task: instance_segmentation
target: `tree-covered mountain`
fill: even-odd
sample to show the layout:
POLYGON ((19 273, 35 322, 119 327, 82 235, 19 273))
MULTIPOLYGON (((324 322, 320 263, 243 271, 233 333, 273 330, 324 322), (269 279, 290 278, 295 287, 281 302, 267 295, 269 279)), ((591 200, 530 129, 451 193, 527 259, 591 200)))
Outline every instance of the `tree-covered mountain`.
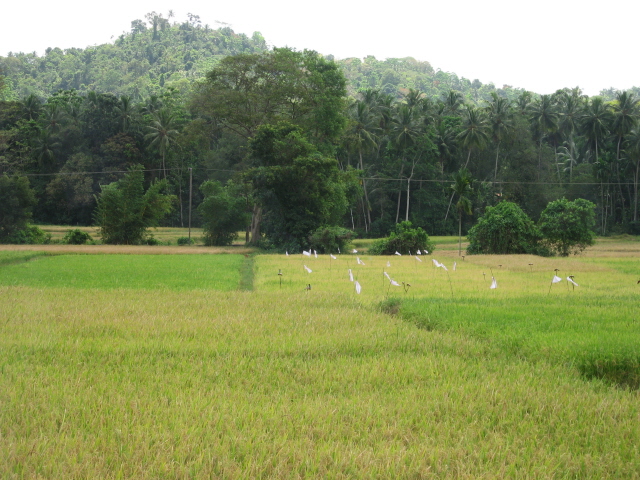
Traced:
MULTIPOLYGON (((0 174, 27 176, 35 192, 34 220, 47 223, 92 224, 100 186, 122 179, 123 171, 142 164, 147 182, 164 177, 177 202, 169 225, 185 225, 191 172, 193 176, 193 207, 203 202, 199 186, 214 180, 243 195, 257 237, 261 220, 272 231, 285 231, 283 215, 304 206, 305 190, 321 184, 308 181, 321 166, 331 172, 332 184, 309 195, 314 209, 334 214, 300 214, 298 225, 317 225, 321 218, 335 218, 335 211, 348 208, 340 223, 365 235, 384 235, 402 220, 409 220, 432 234, 451 234, 470 227, 486 207, 505 199, 516 202, 536 220, 548 202, 564 197, 589 199, 598 205, 598 232, 639 232, 638 191, 640 172, 639 90, 603 92, 603 96, 589 98, 576 89, 562 89, 552 95, 540 95, 507 86, 500 88, 433 69, 430 64, 410 58, 379 60, 372 57, 336 61, 313 52, 268 48, 260 34, 238 35, 228 28, 210 29, 193 16, 181 24, 152 12, 112 44, 65 51, 50 48, 44 56, 19 53, 0 58, 0 151, 0 174), (470 216, 455 203, 461 195, 451 188, 463 171, 469 181, 464 196, 474 208, 470 216), (340 191, 340 208, 326 203, 322 191, 340 191), (283 192, 281 179, 286 175, 295 187, 283 192)), ((194 224, 201 221, 194 210, 194 224)))

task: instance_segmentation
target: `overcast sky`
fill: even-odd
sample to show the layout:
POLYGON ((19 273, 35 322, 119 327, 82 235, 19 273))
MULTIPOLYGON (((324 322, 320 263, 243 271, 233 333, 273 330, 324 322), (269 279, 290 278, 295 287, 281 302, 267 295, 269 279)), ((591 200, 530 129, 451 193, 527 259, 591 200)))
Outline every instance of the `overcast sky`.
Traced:
POLYGON ((637 27, 640 2, 615 0, 596 2, 592 0, 539 0, 535 2, 484 0, 381 2, 354 0, 330 0, 308 3, 297 0, 253 0, 217 2, 150 0, 114 0, 102 3, 71 0, 29 2, 15 0, 4 3, 0 10, 0 55, 18 51, 43 53, 47 47, 80 48, 112 41, 124 31, 129 31, 131 22, 154 10, 165 15, 172 8, 177 22, 185 21, 188 12, 199 15, 203 23, 217 28, 220 21, 229 24, 234 31, 250 34, 259 30, 271 46, 313 49, 340 58, 374 56, 379 59, 410 56, 430 63, 433 67, 486 83, 493 82, 498 88, 505 84, 541 93, 551 93, 560 88, 580 86, 586 94, 595 95, 602 89, 612 87, 622 90, 640 85, 640 65, 637 54, 640 38, 637 27))

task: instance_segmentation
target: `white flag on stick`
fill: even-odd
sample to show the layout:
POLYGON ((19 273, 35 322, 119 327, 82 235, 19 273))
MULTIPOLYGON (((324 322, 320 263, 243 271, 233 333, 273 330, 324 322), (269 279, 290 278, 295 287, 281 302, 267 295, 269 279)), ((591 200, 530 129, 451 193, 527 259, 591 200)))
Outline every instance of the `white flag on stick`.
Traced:
POLYGON ((571 283, 575 286, 579 286, 571 277, 567 277, 567 281, 571 283))
POLYGON ((363 261, 362 262, 358 256, 357 258, 357 263, 360 265, 365 265, 365 263, 363 261))
POLYGON ((361 292, 361 286, 358 281, 355 281, 355 289, 357 294, 360 294, 361 292))
POLYGON ((401 256, 401 254, 397 251, 396 250, 395 255, 401 256))
POLYGON ((303 265, 305 270, 309 273, 312 273, 312 270, 308 267, 305 265, 303 265))
POLYGON ((393 286, 402 286, 399 283, 394 280, 391 280, 390 283, 393 286))
POLYGON ((304 251, 303 249, 303 255, 310 257, 311 255, 311 253, 307 251, 304 251))
POLYGON ((425 249, 423 253, 425 254, 427 254, 430 253, 426 250, 425 249))
POLYGON ((314 255, 316 259, 318 257, 317 252, 318 251, 314 250, 314 255))
POLYGON ((440 263, 439 266, 446 271, 448 271, 447 267, 444 264, 440 263))
POLYGON ((415 259, 420 262, 422 262, 422 260, 417 256, 415 256, 415 259))
POLYGON ((354 253, 354 254, 359 252, 355 249, 353 249, 352 253, 354 253))
POLYGON ((387 272, 385 271, 383 271, 383 273, 386 277, 387 279, 391 281, 391 279, 387 272))
POLYGON ((352 271, 350 268, 348 271, 349 275, 349 278, 352 283, 354 281, 352 271))
POLYGON ((332 254, 330 254, 330 257, 335 260, 338 258, 336 257, 332 254))
POLYGON ((555 274, 552 280, 552 283, 558 283, 562 281, 562 279, 556 275, 555 274))
POLYGON ((421 250, 417 250, 417 254, 420 255, 421 255, 421 250))
POLYGON ((391 265, 389 261, 387 261, 387 265, 385 266, 390 267, 391 267, 391 265))
POLYGON ((285 252, 287 257, 288 255, 289 257, 288 251, 285 252))
POLYGON ((492 278, 492 282, 490 288, 491 289, 496 289, 498 287, 497 282, 493 276, 492 278))
POLYGON ((440 263, 435 259, 432 259, 433 264, 437 267, 440 267, 440 263))

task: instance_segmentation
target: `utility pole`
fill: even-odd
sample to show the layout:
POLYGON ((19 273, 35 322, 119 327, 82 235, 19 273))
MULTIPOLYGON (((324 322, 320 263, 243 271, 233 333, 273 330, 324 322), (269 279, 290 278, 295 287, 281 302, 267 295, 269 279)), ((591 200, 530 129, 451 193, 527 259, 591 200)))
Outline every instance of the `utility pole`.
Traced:
POLYGON ((189 183, 189 205, 188 226, 189 232, 188 236, 189 240, 189 244, 191 244, 191 222, 192 200, 192 167, 189 167, 190 180, 189 183))

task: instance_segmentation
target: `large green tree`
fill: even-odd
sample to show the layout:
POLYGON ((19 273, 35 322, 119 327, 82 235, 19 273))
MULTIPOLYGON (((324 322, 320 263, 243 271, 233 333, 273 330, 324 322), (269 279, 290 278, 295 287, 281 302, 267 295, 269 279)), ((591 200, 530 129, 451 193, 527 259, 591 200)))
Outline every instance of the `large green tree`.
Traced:
POLYGON ((546 209, 542 212, 539 222, 539 226, 544 238, 545 243, 549 246, 551 250, 562 256, 567 256, 571 253, 578 253, 594 243, 595 235, 593 229, 595 225, 595 204, 587 200, 579 199, 572 201, 563 198, 549 203, 546 209))
POLYGON ((31 218, 32 208, 36 203, 36 199, 33 191, 30 187, 27 177, 10 177, 3 174, 0 178, 0 242, 8 240, 12 235, 26 227, 28 222, 31 218))
POLYGON ((312 135, 315 143, 329 142, 337 138, 344 128, 346 120, 345 112, 346 84, 344 76, 338 65, 313 51, 300 52, 287 48, 275 48, 270 52, 237 55, 225 57, 207 74, 206 81, 199 86, 192 103, 193 109, 204 115, 214 118, 224 127, 247 139, 253 136, 261 125, 287 121, 299 125, 312 135))
POLYGON ((259 128, 250 144, 252 154, 261 166, 250 170, 245 176, 253 185, 255 197, 262 210, 263 220, 262 231, 272 244, 280 248, 295 251, 309 246, 309 236, 320 227, 340 225, 349 205, 360 194, 354 174, 340 171, 336 160, 321 154, 305 137, 301 128, 290 123, 282 122, 276 125, 264 125, 259 128))

